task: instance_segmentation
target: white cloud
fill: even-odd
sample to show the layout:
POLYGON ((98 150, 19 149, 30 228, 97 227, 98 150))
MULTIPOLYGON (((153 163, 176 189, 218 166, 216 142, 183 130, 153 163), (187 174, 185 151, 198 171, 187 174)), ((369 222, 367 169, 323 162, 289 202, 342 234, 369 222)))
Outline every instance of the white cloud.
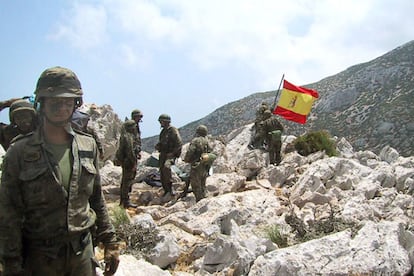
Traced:
POLYGON ((66 23, 61 24, 56 37, 64 38, 76 47, 87 49, 98 47, 108 36, 120 55, 119 60, 125 60, 129 66, 155 61, 156 52, 169 51, 181 52, 183 56, 198 65, 200 70, 213 70, 218 67, 230 65, 234 63, 245 66, 261 77, 257 80, 259 88, 269 89, 274 86, 275 76, 280 76, 284 72, 301 83, 311 82, 344 69, 351 65, 371 59, 412 38, 414 32, 409 26, 413 26, 414 20, 411 15, 414 5, 412 0, 397 0, 392 3, 386 0, 350 0, 346 1, 314 0, 283 1, 267 0, 256 1, 244 0, 219 0, 199 1, 177 0, 164 1, 128 0, 121 1, 107 0, 98 5, 78 4, 74 6, 73 14, 66 16, 66 23), (145 52, 144 61, 140 62, 136 53, 145 52))
POLYGON ((106 42, 107 17, 104 6, 96 6, 74 2, 74 6, 64 17, 57 27, 57 29, 50 37, 57 40, 61 39, 71 44, 75 48, 86 51, 87 50, 93 50, 106 42))

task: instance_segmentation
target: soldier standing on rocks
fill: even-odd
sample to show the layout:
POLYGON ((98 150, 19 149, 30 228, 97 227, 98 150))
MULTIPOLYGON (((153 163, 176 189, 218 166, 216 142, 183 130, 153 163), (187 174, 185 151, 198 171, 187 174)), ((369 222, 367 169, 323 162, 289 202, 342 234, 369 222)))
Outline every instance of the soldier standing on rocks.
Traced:
POLYGON ((3 163, 0 190, 0 275, 77 275, 96 276, 91 230, 95 233, 96 242, 102 242, 105 247, 105 275, 114 275, 119 263, 119 249, 114 229, 109 218, 101 187, 98 165, 98 151, 96 143, 93 138, 74 131, 71 126, 71 118, 75 109, 82 104, 82 93, 81 85, 76 75, 71 70, 60 67, 54 67, 45 70, 39 77, 35 92, 36 102, 39 106, 40 125, 36 131, 20 138, 11 145, 6 154, 3 163))
POLYGON ((197 202, 198 201, 206 197, 206 179, 208 175, 210 167, 209 161, 208 163, 209 154, 212 150, 209 144, 208 137, 207 139, 208 130, 205 125, 199 125, 196 130, 195 138, 193 138, 185 155, 184 160, 186 163, 190 163, 191 165, 189 180, 194 194, 197 202))
POLYGON ((256 116, 255 121, 253 128, 253 132, 249 146, 250 149, 262 148, 265 138, 262 129, 261 130, 263 120, 265 119, 264 116, 264 112, 268 110, 269 112, 270 110, 267 103, 266 102, 262 102, 262 103, 256 112, 256 116))
POLYGON ((123 130, 120 137, 118 149, 116 153, 116 159, 121 163, 122 169, 121 191, 120 200, 120 205, 125 208, 135 208, 138 206, 130 202, 129 194, 131 191, 132 183, 135 178, 137 169, 137 163, 140 158, 140 144, 138 143, 136 122, 133 120, 128 120, 122 125, 123 130))
POLYGON ((172 177, 171 168, 175 163, 176 158, 180 157, 182 149, 182 141, 178 129, 171 125, 171 117, 166 114, 161 114, 158 120, 160 124, 162 129, 159 136, 159 141, 154 148, 160 152, 159 159, 159 165, 161 181, 164 192, 163 196, 164 200, 169 201, 171 197, 175 195, 172 185, 172 177))
POLYGON ((269 153, 269 163, 271 164, 278 165, 281 161, 282 133, 284 129, 282 125, 277 118, 277 117, 272 114, 270 110, 266 110, 264 113, 264 120, 261 124, 260 128, 263 133, 263 137, 265 137, 265 142, 267 149, 269 153))

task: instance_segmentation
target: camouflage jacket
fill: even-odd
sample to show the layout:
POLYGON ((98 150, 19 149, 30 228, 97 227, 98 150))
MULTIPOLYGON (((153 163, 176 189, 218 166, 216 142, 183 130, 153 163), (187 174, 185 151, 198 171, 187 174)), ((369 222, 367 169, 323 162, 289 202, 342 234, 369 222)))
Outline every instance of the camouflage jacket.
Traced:
POLYGON ((272 116, 264 120, 261 124, 261 128, 263 136, 264 137, 269 141, 270 141, 271 137, 271 132, 277 130, 279 130, 283 132, 284 129, 282 125, 279 121, 276 116, 272 115, 272 116))
POLYGON ((118 148, 116 154, 116 160, 121 161, 122 165, 127 166, 132 166, 137 163, 138 156, 141 150, 135 133, 132 133, 127 131, 123 131, 120 138, 118 148))
POLYGON ((182 141, 178 129, 172 126, 170 126, 166 128, 163 128, 159 136, 159 142, 157 146, 158 149, 161 154, 171 154, 175 157, 177 158, 180 156, 182 148, 182 141))
POLYGON ((5 151, 7 150, 10 145, 10 144, 13 139, 14 138, 20 134, 19 129, 14 125, 9 125, 2 123, 0 123, 0 143, 5 151))
MULTIPOLYGON (((0 190, 0 259, 11 258, 20 258, 24 249, 23 244, 32 243, 44 245, 43 241, 60 241, 87 231, 92 227, 96 228, 96 239, 104 243, 113 242, 115 238, 114 229, 110 222, 101 188, 100 177, 98 169, 97 149, 95 141, 91 137, 72 132, 73 139, 71 147, 71 157, 73 165, 68 191, 61 184, 57 162, 46 148, 40 129, 35 132, 22 137, 13 143, 6 154, 3 163, 0 190)), ((51 247, 46 250, 57 254, 59 247, 55 248, 51 247)))
POLYGON ((202 153, 208 153, 212 151, 211 147, 209 146, 209 142, 207 137, 195 137, 191 142, 185 155, 184 160, 185 162, 190 163, 192 164, 200 161, 200 156, 201 158, 202 153))

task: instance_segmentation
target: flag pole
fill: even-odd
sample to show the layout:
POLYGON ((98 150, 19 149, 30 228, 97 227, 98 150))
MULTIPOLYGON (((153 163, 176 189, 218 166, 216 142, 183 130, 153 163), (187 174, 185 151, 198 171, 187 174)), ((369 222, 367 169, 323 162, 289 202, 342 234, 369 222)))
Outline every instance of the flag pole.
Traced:
POLYGON ((278 94, 279 96, 281 86, 284 79, 284 74, 283 74, 281 79, 280 82, 278 89, 276 92, 275 98, 274 101, 272 108, 272 110, 274 110, 276 106, 277 102, 278 94))

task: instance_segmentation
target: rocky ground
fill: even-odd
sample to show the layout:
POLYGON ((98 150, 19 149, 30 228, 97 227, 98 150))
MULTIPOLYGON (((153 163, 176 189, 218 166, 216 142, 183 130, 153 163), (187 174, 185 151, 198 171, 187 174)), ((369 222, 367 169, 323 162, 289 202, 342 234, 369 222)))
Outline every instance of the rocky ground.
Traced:
MULTIPOLYGON (((286 153, 280 166, 267 165, 267 154, 260 150, 249 150, 247 146, 250 136, 251 124, 233 132, 223 141, 210 139, 219 157, 214 164, 213 173, 207 180, 208 197, 196 203, 192 193, 180 200, 163 201, 161 188, 148 185, 144 179, 158 170, 147 165, 156 159, 156 153, 144 153, 137 174, 136 182, 133 186, 132 200, 140 206, 135 209, 129 209, 130 225, 129 245, 125 250, 118 275, 233 275, 410 275, 414 261, 412 254, 414 241, 412 229, 414 201, 412 195, 414 184, 414 157, 402 157, 393 148, 385 147, 379 156, 369 151, 355 151, 345 139, 335 139, 340 156, 328 157, 322 151, 304 158, 295 152, 286 153), (142 248, 139 243, 145 244, 148 248, 142 248)), ((107 160, 101 171, 106 195, 113 209, 117 208, 121 170, 107 160)), ((178 177, 189 170, 186 164, 178 159, 174 186, 179 195, 185 183, 178 177)), ((290 136, 284 138, 284 147, 295 138, 290 136)))
MULTIPOLYGON (((148 184, 148 177, 158 171, 154 164, 157 159, 157 153, 143 152, 131 194, 132 201, 140 205, 135 209, 123 210, 118 207, 121 168, 112 163, 118 140, 120 121, 109 106, 99 107, 85 104, 84 109, 92 114, 91 124, 104 142, 105 156, 100 169, 103 187, 110 211, 124 244, 120 266, 116 275, 342 275, 411 275, 414 262, 413 253, 414 237, 413 233, 414 211, 414 157, 403 157, 394 148, 386 146, 377 154, 368 150, 357 151, 343 138, 334 138, 339 155, 329 158, 323 151, 304 157, 294 151, 283 154, 283 160, 279 166, 268 165, 268 156, 263 150, 251 150, 247 147, 251 133, 251 125, 244 126, 219 139, 211 138, 211 142, 218 157, 214 163, 212 175, 207 178, 208 197, 198 202, 191 193, 181 199, 162 200, 162 190, 156 183, 148 184)), ((180 158, 176 164, 174 175, 174 187, 179 195, 185 185, 182 179, 190 169, 180 158)), ((283 136, 283 149, 296 138, 292 136, 283 136)), ((101 257, 102 251, 97 247, 97 256, 101 257)), ((182 149, 185 155, 188 144, 182 149)))

